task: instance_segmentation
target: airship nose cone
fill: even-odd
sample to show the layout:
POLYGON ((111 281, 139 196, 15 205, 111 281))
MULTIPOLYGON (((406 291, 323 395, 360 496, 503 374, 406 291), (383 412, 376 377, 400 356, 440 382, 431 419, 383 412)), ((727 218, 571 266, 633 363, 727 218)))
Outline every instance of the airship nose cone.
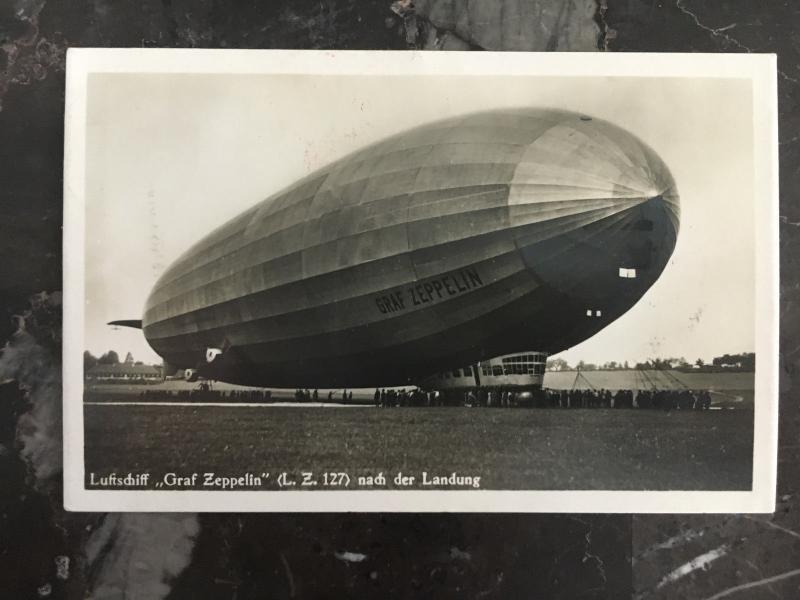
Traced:
POLYGON ((527 267, 544 287, 560 297, 564 308, 577 323, 580 318, 592 318, 591 327, 598 330, 631 308, 659 276, 667 264, 676 244, 680 218, 680 203, 675 182, 667 166, 653 150, 629 132, 603 121, 574 119, 553 127, 528 148, 515 173, 509 200, 512 218, 523 222, 535 213, 540 223, 530 221, 516 241, 527 267))

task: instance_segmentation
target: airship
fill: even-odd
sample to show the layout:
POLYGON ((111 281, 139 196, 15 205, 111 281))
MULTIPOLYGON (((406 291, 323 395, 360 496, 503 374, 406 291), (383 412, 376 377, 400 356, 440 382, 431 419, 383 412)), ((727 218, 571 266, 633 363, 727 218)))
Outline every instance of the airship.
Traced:
POLYGON ((495 378, 529 373, 525 364, 543 365, 545 358, 589 338, 626 313, 656 281, 668 263, 678 238, 680 209, 677 186, 665 163, 643 141, 615 124, 583 114, 555 109, 524 108, 485 111, 428 123, 387 138, 336 161, 266 199, 208 234, 168 267, 149 294, 141 321, 116 322, 142 327, 145 338, 170 371, 185 369, 189 378, 202 377, 250 386, 349 388, 403 385, 430 380, 469 364, 469 375, 495 378))

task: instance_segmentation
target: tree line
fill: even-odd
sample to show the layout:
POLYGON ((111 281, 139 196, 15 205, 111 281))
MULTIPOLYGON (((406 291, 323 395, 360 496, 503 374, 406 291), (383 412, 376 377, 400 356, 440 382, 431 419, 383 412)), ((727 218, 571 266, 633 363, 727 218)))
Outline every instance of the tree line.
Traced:
MULTIPOLYGON (((116 365, 121 363, 118 353, 114 350, 110 350, 104 353, 99 357, 94 356, 89 350, 83 352, 84 371, 85 371, 97 365, 116 365)), ((131 353, 127 353, 125 362, 138 366, 145 364, 141 361, 134 361, 131 353)))
POLYGON ((590 363, 582 360, 572 366, 565 360, 561 358, 547 359, 546 366, 547 371, 557 371, 576 370, 585 371, 608 370, 662 370, 688 368, 695 366, 702 369, 712 367, 720 369, 729 368, 746 371, 752 371, 755 367, 755 353, 742 353, 738 354, 727 354, 713 358, 711 363, 707 364, 702 358, 698 358, 694 363, 690 363, 683 357, 654 358, 641 362, 636 362, 632 365, 627 361, 622 362, 610 361, 600 364, 590 363))

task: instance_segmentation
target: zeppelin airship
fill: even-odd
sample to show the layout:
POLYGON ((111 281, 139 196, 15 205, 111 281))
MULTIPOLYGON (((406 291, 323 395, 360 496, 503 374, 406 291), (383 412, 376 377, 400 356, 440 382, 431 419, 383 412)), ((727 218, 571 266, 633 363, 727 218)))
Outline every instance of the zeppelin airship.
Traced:
POLYGON ((146 303, 141 325, 148 343, 170 366, 213 379, 248 385, 283 387, 364 387, 406 385, 463 365, 489 364, 492 358, 535 350, 538 358, 558 352, 589 338, 628 311, 658 279, 673 252, 679 228, 679 199, 673 176, 655 152, 635 136, 610 122, 563 110, 525 108, 475 113, 426 124, 375 143, 331 164, 261 202, 204 237, 174 262, 158 280, 146 303))

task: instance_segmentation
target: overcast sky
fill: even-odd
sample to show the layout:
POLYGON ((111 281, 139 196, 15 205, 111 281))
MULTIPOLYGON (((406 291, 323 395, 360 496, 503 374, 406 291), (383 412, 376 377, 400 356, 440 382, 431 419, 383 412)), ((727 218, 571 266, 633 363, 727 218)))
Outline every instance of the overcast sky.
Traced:
POLYGON ((86 231, 86 347, 96 355, 113 348, 123 357, 128 350, 139 360, 160 362, 139 331, 107 327, 108 320, 141 318, 145 300, 158 275, 185 249, 221 223, 332 160, 386 136, 443 117, 492 108, 526 106, 570 109, 608 120, 631 131, 653 147, 671 169, 681 195, 681 229, 673 258, 660 279, 633 309, 591 339, 559 355, 570 362, 641 361, 651 357, 682 356, 692 360, 754 349, 754 201, 750 81, 714 79, 488 77, 407 77, 95 74, 90 77, 88 96, 86 231))

